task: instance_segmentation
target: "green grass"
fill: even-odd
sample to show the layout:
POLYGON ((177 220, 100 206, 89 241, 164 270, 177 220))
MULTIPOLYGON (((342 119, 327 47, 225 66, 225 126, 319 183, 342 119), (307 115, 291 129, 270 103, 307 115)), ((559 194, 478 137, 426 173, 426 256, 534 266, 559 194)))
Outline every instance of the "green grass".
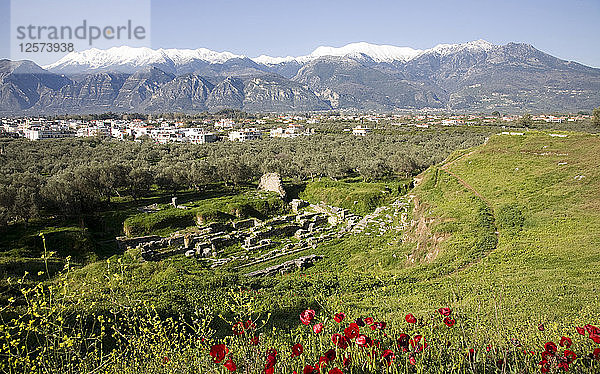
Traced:
POLYGON ((287 207, 275 193, 260 193, 253 190, 232 196, 225 196, 193 201, 183 204, 190 209, 180 209, 169 206, 163 207, 165 209, 152 213, 139 213, 125 219, 123 226, 125 233, 129 236, 137 236, 153 234, 167 235, 177 230, 196 225, 197 222, 207 223, 217 221, 226 221, 251 217, 262 219, 273 215, 282 214, 287 211, 287 207))
POLYGON ((323 178, 308 183, 303 191, 299 193, 299 197, 313 203, 325 202, 327 204, 347 209, 356 214, 363 215, 370 213, 379 206, 390 203, 400 195, 406 193, 409 183, 406 181, 397 181, 370 183, 364 182, 359 178, 352 178, 339 181, 335 181, 328 178, 323 178))

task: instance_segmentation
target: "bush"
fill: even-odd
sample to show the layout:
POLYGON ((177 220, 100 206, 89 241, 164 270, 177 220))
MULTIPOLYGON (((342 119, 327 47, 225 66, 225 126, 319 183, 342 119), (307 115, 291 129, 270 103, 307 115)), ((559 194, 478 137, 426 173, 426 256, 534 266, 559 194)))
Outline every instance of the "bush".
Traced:
POLYGON ((521 208, 517 204, 511 203, 513 204, 506 204, 500 207, 497 212, 497 220, 499 228, 504 231, 511 235, 517 234, 523 228, 524 219, 521 208))

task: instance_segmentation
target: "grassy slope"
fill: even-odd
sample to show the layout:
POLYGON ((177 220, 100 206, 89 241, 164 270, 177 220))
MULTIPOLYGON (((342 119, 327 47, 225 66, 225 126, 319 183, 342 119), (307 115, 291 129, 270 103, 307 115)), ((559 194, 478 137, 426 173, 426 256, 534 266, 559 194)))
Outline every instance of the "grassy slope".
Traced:
MULTIPOLYGON (((522 231, 516 234, 500 229, 498 247, 487 254, 472 247, 476 236, 476 212, 482 201, 450 175, 439 168, 432 168, 426 173, 424 182, 413 192, 429 207, 428 216, 452 222, 449 228, 438 225, 437 230, 453 231, 451 238, 441 244, 441 253, 435 261, 406 267, 405 260, 397 263, 384 262, 392 250, 378 250, 385 247, 363 242, 368 251, 347 247, 352 253, 348 262, 356 271, 383 276, 390 284, 365 295, 346 295, 343 299, 399 319, 406 310, 422 310, 448 303, 481 316, 496 325, 497 312, 504 323, 514 321, 515 327, 524 322, 555 321, 565 324, 576 324, 579 318, 597 320, 600 257, 600 166, 596 155, 600 153, 600 143, 597 136, 571 134, 566 138, 551 137, 540 132, 524 136, 494 136, 488 144, 450 164, 447 168, 480 193, 496 213, 504 205, 514 203, 522 207, 524 222, 522 231), (576 180, 577 175, 585 175, 584 179, 576 180)), ((404 243, 397 250, 414 251, 414 244, 404 243)))

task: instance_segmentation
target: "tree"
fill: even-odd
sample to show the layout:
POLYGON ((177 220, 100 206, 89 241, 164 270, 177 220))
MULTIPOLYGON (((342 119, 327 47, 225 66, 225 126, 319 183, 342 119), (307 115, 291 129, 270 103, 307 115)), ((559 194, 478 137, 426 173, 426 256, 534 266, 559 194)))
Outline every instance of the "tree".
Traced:
POLYGON ((593 110, 592 121, 592 123, 596 126, 600 126, 600 107, 598 107, 593 110))
POLYGON ((519 121, 519 125, 524 126, 522 127, 527 127, 533 124, 533 121, 530 114, 524 114, 519 121))

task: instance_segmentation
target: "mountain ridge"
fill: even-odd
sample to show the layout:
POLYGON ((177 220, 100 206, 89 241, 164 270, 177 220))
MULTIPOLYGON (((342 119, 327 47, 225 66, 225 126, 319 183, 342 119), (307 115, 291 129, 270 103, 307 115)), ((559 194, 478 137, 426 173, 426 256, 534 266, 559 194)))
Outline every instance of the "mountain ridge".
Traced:
POLYGON ((353 43, 340 48, 318 48, 308 57, 256 60, 243 56, 203 49, 182 51, 121 47, 112 50, 129 52, 124 56, 104 55, 92 63, 84 59, 89 71, 62 64, 60 68, 47 71, 31 62, 0 60, 0 114, 16 115, 33 114, 77 113, 105 111, 130 112, 188 112, 234 108, 257 112, 285 112, 337 110, 389 112, 398 110, 497 111, 516 113, 527 111, 570 111, 589 110, 600 105, 600 70, 574 62, 562 60, 538 50, 530 44, 518 43, 495 45, 482 40, 459 44, 443 44, 421 51, 362 43, 353 43), (62 74, 71 68, 72 74, 62 74))

